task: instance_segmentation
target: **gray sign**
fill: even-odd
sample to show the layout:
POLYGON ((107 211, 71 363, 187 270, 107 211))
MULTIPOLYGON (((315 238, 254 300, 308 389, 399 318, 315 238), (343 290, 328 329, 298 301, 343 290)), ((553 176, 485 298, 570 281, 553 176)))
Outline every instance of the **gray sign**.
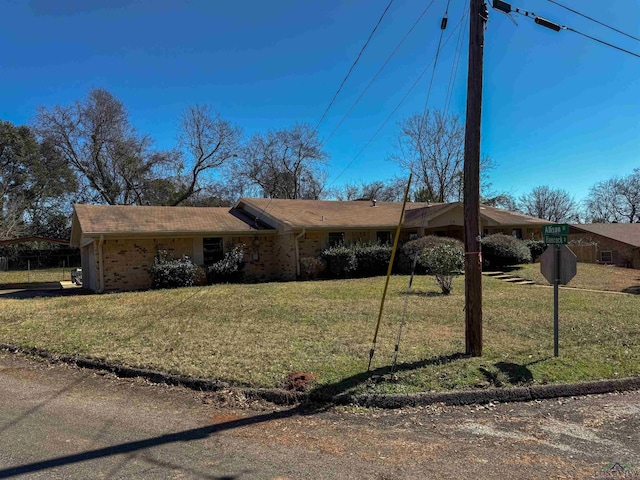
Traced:
POLYGON ((560 284, 566 285, 575 276, 577 269, 577 257, 568 247, 564 245, 558 246, 551 246, 547 248, 540 258, 540 271, 550 284, 554 284, 558 280, 560 284), (559 262, 558 270, 556 270, 556 257, 559 262), (556 255, 556 248, 560 251, 556 255))

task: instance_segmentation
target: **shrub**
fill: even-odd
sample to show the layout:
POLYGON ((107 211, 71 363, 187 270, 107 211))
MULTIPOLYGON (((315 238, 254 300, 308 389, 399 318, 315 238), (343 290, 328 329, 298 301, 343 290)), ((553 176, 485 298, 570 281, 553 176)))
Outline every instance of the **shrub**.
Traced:
POLYGON ((532 262, 534 261, 546 250, 547 246, 542 240, 525 240, 525 245, 529 248, 531 255, 532 262))
POLYGON ((354 274, 362 277, 382 275, 386 274, 392 251, 391 245, 377 243, 375 244, 367 244, 357 243, 351 247, 355 255, 357 264, 354 274))
POLYGON ((424 252, 437 245, 451 245, 458 246, 463 249, 462 242, 454 238, 429 235, 405 243, 402 248, 402 251, 405 256, 405 261, 411 269, 416 253, 418 254, 418 263, 416 267, 417 273, 430 273, 424 262, 421 258, 424 252))
POLYGON ((482 248, 483 266, 486 268, 499 268, 507 266, 531 262, 531 253, 524 241, 508 235, 500 234, 493 234, 482 238, 482 248))
POLYGON ((353 248, 342 245, 338 245, 327 249, 322 252, 321 257, 327 262, 327 270, 330 276, 334 278, 342 278, 351 276, 357 267, 357 259, 353 248))
POLYGON ((443 294, 448 295, 452 289, 453 277, 462 274, 464 267, 464 248, 461 242, 458 241, 454 242, 444 242, 438 243, 424 250, 418 258, 418 262, 431 274, 435 276, 436 281, 440 287, 443 294))
POLYGON ((180 259, 169 258, 167 251, 159 251, 154 261, 154 265, 149 269, 152 279, 152 286, 157 289, 164 288, 172 288, 193 286, 198 266, 194 264, 188 256, 184 256, 180 259))
POLYGON ((313 257, 302 257, 300 260, 301 277, 302 276, 307 279, 311 279, 318 275, 322 271, 324 266, 322 261, 320 259, 313 257))
POLYGON ((244 245, 238 245, 224 255, 223 259, 215 263, 208 268, 207 275, 207 281, 209 284, 220 283, 237 283, 242 281, 245 263, 244 258, 244 245))

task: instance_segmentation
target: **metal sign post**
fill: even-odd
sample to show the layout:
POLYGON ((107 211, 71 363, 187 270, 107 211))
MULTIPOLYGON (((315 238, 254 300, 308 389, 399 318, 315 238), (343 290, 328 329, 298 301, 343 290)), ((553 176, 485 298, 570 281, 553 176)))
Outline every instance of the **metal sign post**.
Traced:
POLYGON ((559 295, 560 273, 560 248, 557 244, 553 246, 554 252, 554 289, 554 356, 558 358, 559 352, 559 316, 558 312, 559 308, 559 295))
POLYGON ((558 358, 559 352, 559 285, 568 283, 576 274, 577 259, 574 253, 565 245, 555 242, 547 248, 540 258, 540 271, 549 283, 553 284, 554 292, 554 356, 558 358))

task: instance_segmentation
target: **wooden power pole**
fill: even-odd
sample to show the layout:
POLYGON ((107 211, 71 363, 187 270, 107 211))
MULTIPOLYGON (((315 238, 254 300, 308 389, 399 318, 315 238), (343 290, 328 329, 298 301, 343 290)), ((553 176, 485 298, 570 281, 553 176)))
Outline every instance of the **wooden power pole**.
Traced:
POLYGON ((473 356, 482 356, 482 270, 480 248, 479 201, 480 189, 480 151, 483 63, 484 31, 487 18, 487 7, 483 0, 470 0, 470 22, 468 80, 464 158, 464 219, 465 233, 464 237, 465 249, 465 327, 466 353, 473 356))

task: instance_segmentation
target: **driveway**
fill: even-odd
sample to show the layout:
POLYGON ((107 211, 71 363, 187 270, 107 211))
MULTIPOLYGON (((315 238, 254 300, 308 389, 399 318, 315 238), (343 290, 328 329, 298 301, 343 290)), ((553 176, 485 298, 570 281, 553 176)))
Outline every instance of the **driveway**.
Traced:
POLYGON ((0 299, 4 298, 19 299, 25 299, 41 297, 52 297, 63 296, 84 295, 92 293, 90 290, 82 288, 69 281, 63 281, 59 282, 38 282, 7 284, 0 284, 0 299))
POLYGON ((539 479, 596 478, 609 462, 624 462, 620 468, 640 467, 640 392, 522 403, 458 407, 435 406, 397 410, 367 410, 353 407, 306 410, 281 408, 258 402, 252 403, 232 392, 200 393, 179 388, 153 385, 140 380, 127 380, 63 365, 54 365, 0 352, 0 478, 117 478, 316 479, 539 479))

